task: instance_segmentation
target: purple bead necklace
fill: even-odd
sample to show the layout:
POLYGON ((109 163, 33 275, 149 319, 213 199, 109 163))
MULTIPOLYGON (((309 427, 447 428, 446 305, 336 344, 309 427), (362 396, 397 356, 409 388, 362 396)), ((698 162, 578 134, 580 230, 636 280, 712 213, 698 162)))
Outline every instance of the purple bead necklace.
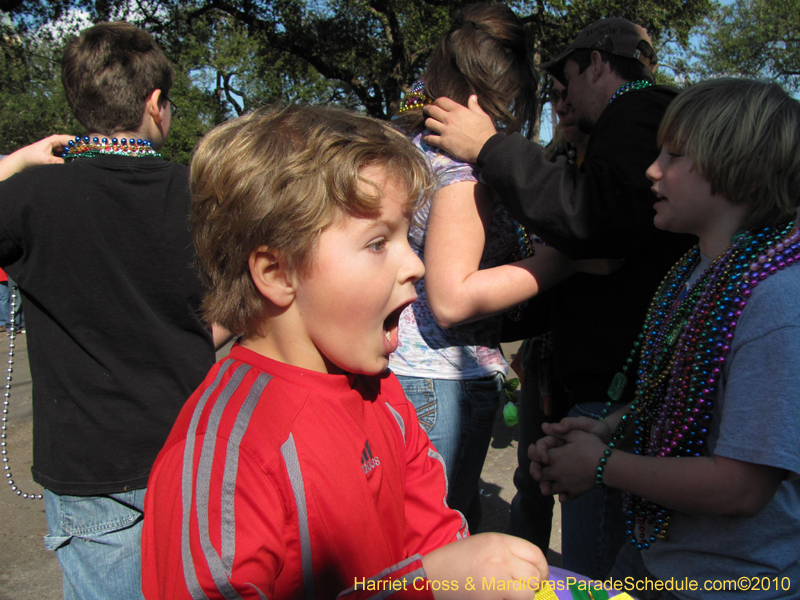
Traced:
MULTIPOLYGON (((638 354, 637 387, 631 409, 622 417, 597 470, 597 484, 601 485, 604 465, 632 422, 633 453, 655 457, 703 456, 716 397, 717 385, 733 339, 738 320, 754 288, 767 277, 800 261, 800 231, 793 222, 755 232, 738 232, 727 250, 710 265, 682 298, 681 291, 700 260, 699 246, 694 247, 668 273, 650 306, 643 329, 621 374, 617 375, 609 393, 613 400, 618 400, 626 380, 625 374, 638 354)), ((638 549, 646 549, 658 539, 666 539, 670 516, 669 510, 646 499, 627 494, 624 505, 628 515, 628 534, 638 549)))

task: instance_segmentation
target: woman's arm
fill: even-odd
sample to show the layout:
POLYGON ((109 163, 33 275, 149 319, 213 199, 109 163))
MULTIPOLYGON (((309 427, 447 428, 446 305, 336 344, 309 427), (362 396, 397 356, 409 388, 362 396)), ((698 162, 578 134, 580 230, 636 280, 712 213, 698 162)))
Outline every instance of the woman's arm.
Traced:
POLYGON ((545 248, 535 256, 513 263, 483 270, 479 267, 493 210, 491 192, 487 186, 474 182, 458 182, 439 189, 434 197, 429 218, 425 246, 426 288, 430 306, 439 326, 448 327, 492 316, 526 300, 567 277, 578 270, 576 264, 551 248, 545 248))
POLYGON ((52 135, 15 151, 0 161, 0 182, 30 166, 45 164, 58 164, 64 162, 62 158, 55 156, 53 152, 61 152, 70 140, 75 139, 72 135, 52 135))

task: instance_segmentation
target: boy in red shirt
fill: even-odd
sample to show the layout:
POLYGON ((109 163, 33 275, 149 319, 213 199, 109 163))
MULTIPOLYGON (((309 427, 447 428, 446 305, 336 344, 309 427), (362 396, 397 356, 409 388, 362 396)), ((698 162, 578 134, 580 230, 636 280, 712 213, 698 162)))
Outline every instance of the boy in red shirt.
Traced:
POLYGON ((415 204, 431 191, 427 165, 406 138, 385 123, 334 108, 294 107, 258 111, 219 126, 201 142, 192 163, 194 241, 209 292, 203 307, 207 320, 224 326, 241 338, 228 357, 218 363, 187 403, 153 469, 147 494, 143 540, 143 587, 146 598, 288 598, 379 597, 530 598, 548 569, 540 550, 525 541, 495 533, 469 537, 464 516, 446 507, 446 482, 442 461, 422 430, 395 377, 387 371, 388 355, 396 349, 399 313, 416 298, 414 285, 425 269, 408 244, 407 234, 415 204), (481 586, 483 577, 517 585, 481 586))

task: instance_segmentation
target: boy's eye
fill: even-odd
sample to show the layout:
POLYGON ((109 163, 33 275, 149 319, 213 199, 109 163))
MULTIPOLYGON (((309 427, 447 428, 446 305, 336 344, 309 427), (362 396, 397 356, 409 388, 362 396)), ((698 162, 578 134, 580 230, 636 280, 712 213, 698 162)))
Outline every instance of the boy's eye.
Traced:
POLYGON ((380 252, 385 248, 386 242, 386 238, 381 238, 370 243, 367 247, 371 250, 375 252, 380 252))

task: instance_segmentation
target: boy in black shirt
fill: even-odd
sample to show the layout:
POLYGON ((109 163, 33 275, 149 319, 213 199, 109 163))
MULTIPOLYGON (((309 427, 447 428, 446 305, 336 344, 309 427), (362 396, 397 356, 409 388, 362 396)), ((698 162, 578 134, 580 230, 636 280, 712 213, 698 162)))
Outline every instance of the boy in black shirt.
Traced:
MULTIPOLYGON (((72 109, 90 135, 70 141, 61 164, 40 164, 0 183, 0 264, 16 281, 25 300, 33 391, 34 431, 34 481, 44 486, 49 533, 45 547, 55 550, 64 574, 64 598, 140 599, 140 537, 143 501, 150 469, 184 401, 199 384, 215 359, 211 333, 198 316, 203 289, 192 268, 193 254, 187 217, 189 205, 187 168, 162 161, 159 152, 170 130, 172 106, 168 96, 173 80, 170 64, 149 33, 121 21, 90 27, 66 47, 63 63, 63 83, 72 109)), ((55 136, 4 158, 0 179, 35 162, 46 162, 48 151, 65 143, 64 136, 55 136)))

